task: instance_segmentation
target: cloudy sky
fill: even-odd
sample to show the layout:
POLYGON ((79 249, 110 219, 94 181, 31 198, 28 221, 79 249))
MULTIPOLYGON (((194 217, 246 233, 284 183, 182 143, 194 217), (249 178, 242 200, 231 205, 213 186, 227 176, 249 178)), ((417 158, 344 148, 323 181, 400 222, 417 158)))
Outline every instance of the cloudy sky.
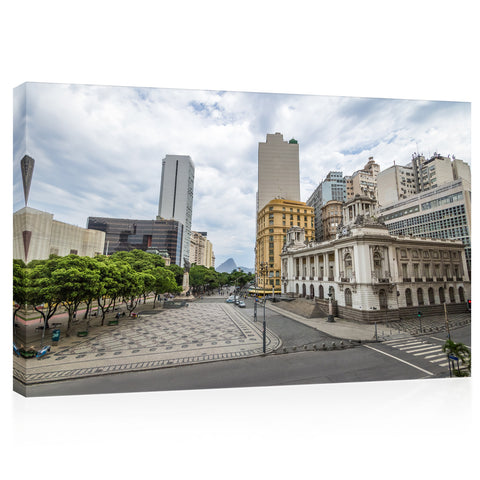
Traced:
POLYGON ((264 142, 267 133, 281 132, 287 142, 293 136, 300 144, 301 198, 304 202, 330 170, 341 170, 346 176, 363 167, 371 155, 384 168, 397 164, 407 164, 416 150, 428 156, 434 153, 451 154, 470 163, 470 104, 459 102, 403 100, 234 92, 29 83, 27 89, 17 88, 14 102, 14 212, 24 206, 20 169, 20 160, 25 153, 33 157, 36 162, 28 206, 53 213, 57 220, 85 227, 89 216, 152 219, 157 215, 162 160, 166 154, 190 155, 195 165, 195 183, 192 230, 207 232, 213 244, 217 266, 232 256, 238 265, 252 267, 254 263, 255 207, 258 143, 264 142))

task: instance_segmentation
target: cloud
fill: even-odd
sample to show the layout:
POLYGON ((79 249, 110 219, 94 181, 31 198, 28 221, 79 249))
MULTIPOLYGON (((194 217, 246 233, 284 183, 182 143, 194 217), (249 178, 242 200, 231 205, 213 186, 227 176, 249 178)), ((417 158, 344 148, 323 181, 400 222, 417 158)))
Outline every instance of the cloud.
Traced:
POLYGON ((57 220, 84 226, 89 216, 152 219, 157 215, 162 161, 166 154, 190 155, 195 165, 195 179, 192 229, 208 232, 219 264, 228 257, 234 257, 237 264, 254 266, 255 214, 258 143, 264 142, 267 133, 281 132, 287 142, 292 136, 299 141, 300 153, 301 197, 305 201, 330 170, 339 170, 348 175, 363 167, 371 155, 383 168, 409 162, 413 152, 452 154, 470 163, 470 104, 466 103, 233 92, 31 83, 16 89, 14 107, 14 209, 22 208, 23 202, 19 161, 26 152, 36 160, 29 202, 32 207, 52 212, 57 220))

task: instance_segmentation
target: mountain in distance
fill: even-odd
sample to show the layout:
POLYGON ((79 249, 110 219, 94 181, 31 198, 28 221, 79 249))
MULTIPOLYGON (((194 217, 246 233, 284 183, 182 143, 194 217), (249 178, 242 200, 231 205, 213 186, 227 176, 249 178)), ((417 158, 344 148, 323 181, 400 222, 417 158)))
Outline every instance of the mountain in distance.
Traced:
POLYGON ((229 258, 219 266, 215 268, 216 271, 220 273, 230 273, 234 270, 238 268, 242 270, 243 272, 248 273, 254 273, 254 269, 253 268, 243 267, 237 267, 236 263, 233 258, 229 258))
POLYGON ((230 273, 235 269, 237 268, 236 264, 233 258, 229 258, 219 266, 215 268, 216 271, 220 273, 230 273))

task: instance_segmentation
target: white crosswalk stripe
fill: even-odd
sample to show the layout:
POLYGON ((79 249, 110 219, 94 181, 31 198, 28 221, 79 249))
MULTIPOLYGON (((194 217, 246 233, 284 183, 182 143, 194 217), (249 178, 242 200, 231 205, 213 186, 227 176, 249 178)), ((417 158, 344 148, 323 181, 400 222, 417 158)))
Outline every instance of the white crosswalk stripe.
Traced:
POLYGON ((448 366, 448 362, 445 363, 446 354, 442 350, 442 346, 429 343, 423 340, 417 339, 405 340, 407 339, 397 339, 395 340, 385 341, 383 343, 391 347, 408 354, 411 354, 416 357, 422 357, 426 360, 441 367, 448 366))

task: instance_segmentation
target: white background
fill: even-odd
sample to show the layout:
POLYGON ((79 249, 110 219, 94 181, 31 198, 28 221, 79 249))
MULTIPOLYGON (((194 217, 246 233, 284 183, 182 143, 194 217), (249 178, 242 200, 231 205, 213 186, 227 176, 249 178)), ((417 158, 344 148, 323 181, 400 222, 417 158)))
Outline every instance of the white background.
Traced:
MULTIPOLYGON (((160 478, 228 478, 350 476, 365 478, 442 478, 478 473, 479 407, 478 380, 440 380, 181 392, 40 398, 25 399, 11 391, 10 295, 11 283, 11 220, 12 88, 26 81, 230 90, 462 101, 472 102, 472 172, 476 179, 478 112, 478 18, 473 1, 333 2, 325 5, 312 1, 182 1, 76 1, 18 1, 2 3, 0 32, 2 49, 1 120, 3 226, 2 277, 4 324, 2 339, 2 434, 6 461, 0 468, 21 475, 55 478, 139 478, 148 474, 160 478)), ((473 314, 474 341, 478 337, 473 314)))

